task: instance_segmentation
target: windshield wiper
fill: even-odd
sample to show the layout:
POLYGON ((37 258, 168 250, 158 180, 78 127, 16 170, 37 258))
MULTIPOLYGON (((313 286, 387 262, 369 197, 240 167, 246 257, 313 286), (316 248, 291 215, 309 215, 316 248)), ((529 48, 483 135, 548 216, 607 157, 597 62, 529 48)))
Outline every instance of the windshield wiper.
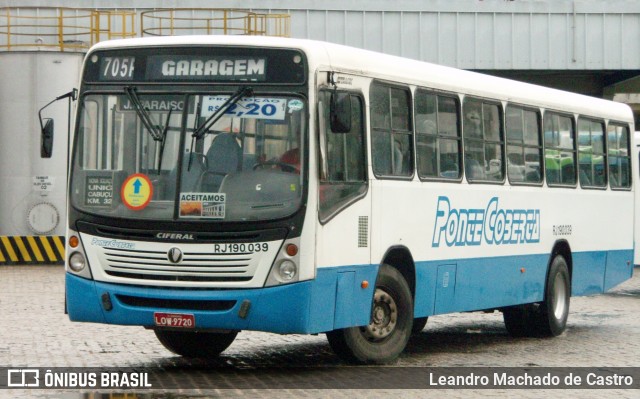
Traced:
POLYGON ((128 86, 124 89, 132 104, 138 116, 154 141, 160 141, 160 147, 157 171, 160 175, 166 139, 166 136, 169 128, 171 116, 174 108, 169 109, 165 126, 161 127, 160 125, 154 124, 148 111, 142 104, 137 94, 135 87, 128 86))
POLYGON ((160 154, 158 164, 158 174, 160 174, 161 170, 162 163, 164 150, 166 142, 166 138, 170 123, 170 119, 173 111, 175 109, 171 108, 168 113, 166 123, 161 134, 160 154))
POLYGON ((198 139, 202 138, 207 131, 224 115, 231 106, 235 104, 243 97, 252 95, 253 90, 250 86, 245 86, 239 88, 234 94, 221 105, 219 109, 215 111, 212 115, 208 117, 206 121, 196 129, 194 131, 192 135, 194 138, 198 139))
MULTIPOLYGON (((135 87, 128 86, 124 89, 132 104, 138 116, 142 122, 145 127, 149 132, 154 141, 163 141, 163 136, 159 126, 154 125, 148 112, 146 108, 144 108, 137 95, 135 87)), ((167 120, 167 125, 169 123, 167 120)), ((166 133, 166 127, 165 130, 166 133)))
POLYGON ((189 156, 187 171, 191 171, 191 164, 192 166, 194 148, 196 140, 195 132, 198 128, 198 122, 201 115, 202 103, 199 99, 196 108, 196 114, 194 120, 194 124, 193 128, 194 134, 192 134, 192 138, 190 151, 189 156))

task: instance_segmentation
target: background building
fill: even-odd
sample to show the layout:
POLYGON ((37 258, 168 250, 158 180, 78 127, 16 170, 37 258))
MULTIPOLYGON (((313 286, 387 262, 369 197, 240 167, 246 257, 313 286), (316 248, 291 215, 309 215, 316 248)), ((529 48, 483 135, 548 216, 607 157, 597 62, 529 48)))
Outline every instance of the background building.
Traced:
POLYGON ((52 104, 42 115, 56 120, 56 138, 52 158, 40 159, 40 123, 37 116, 39 108, 76 86, 83 55, 94 42, 116 38, 176 34, 250 34, 286 36, 328 41, 510 78, 628 103, 634 109, 638 124, 640 112, 640 0, 325 0, 247 0, 241 1, 163 0, 61 0, 55 9, 46 0, 0 0, 0 180, 0 263, 18 263, 27 258, 43 263, 58 262, 64 232, 67 140, 67 102, 52 104))
MULTIPOLYGON (((393 0, 325 0, 321 2, 308 0, 221 0, 213 1, 185 0, 176 1, 148 0, 128 1, 120 0, 61 0, 60 7, 132 12, 135 16, 131 29, 136 35, 204 33, 204 21, 219 18, 212 9, 241 9, 265 14, 290 16, 289 32, 280 35, 329 41, 460 68, 476 70, 566 89, 591 95, 612 97, 615 90, 623 91, 634 84, 628 81, 640 74, 640 2, 636 0, 393 0), (186 10, 178 14, 160 13, 160 9, 186 10), (145 11, 157 12, 154 16, 139 17, 145 11)), ((44 16, 51 12, 44 9, 52 4, 43 0, 4 0, 0 6, 23 8, 23 15, 30 12, 25 7, 40 8, 39 15, 44 16)), ((114 21, 113 31, 121 31, 121 21, 114 21)))

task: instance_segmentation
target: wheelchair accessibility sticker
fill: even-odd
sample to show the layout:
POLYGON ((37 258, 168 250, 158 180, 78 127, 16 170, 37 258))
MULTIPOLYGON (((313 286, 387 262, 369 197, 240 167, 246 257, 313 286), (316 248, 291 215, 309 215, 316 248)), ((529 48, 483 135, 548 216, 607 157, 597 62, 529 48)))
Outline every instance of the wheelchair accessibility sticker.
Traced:
POLYGON ((151 200, 153 193, 153 189, 151 181, 146 175, 138 173, 130 176, 126 179, 121 188, 121 199, 126 207, 132 210, 142 210, 148 205, 151 200))

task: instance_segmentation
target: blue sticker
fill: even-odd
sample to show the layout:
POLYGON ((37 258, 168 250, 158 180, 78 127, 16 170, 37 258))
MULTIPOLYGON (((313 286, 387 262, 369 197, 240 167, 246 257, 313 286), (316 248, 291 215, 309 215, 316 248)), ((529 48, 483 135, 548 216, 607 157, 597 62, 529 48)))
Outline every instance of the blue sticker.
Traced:
POLYGON ((293 112, 294 111, 299 111, 303 109, 304 105, 304 104, 301 100, 297 99, 293 99, 288 102, 288 107, 289 113, 293 112))

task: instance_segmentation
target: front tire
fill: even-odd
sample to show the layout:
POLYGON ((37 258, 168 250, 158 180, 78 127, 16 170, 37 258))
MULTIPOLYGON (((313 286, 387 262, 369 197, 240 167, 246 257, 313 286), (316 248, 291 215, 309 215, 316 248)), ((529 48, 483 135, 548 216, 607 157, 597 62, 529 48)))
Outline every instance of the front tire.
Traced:
POLYGON ((154 331, 159 341, 165 348, 174 353, 187 358, 214 358, 218 356, 231 345, 238 333, 237 331, 221 333, 184 331, 166 330, 155 329, 154 331))
POLYGON ((388 265, 382 265, 380 269, 376 284, 372 307, 371 320, 369 325, 335 330, 327 333, 329 343, 335 353, 348 362, 359 364, 385 364, 396 360, 406 346, 412 331, 413 317, 413 302, 411 292, 405 279, 398 270, 388 265))

